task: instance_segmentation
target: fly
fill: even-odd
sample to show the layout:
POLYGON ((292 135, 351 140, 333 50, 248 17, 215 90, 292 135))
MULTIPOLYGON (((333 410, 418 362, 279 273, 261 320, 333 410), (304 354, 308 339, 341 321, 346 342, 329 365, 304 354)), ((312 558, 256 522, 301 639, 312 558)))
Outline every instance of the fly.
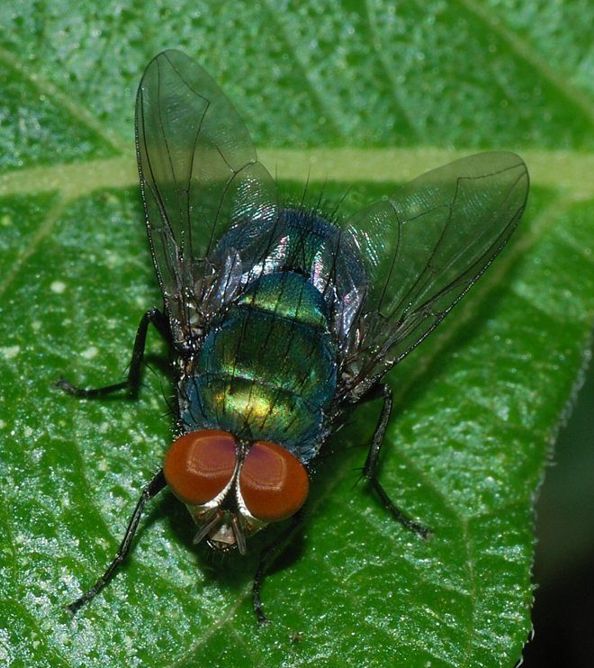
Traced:
POLYGON ((510 152, 488 152, 467 157, 427 173, 344 221, 329 220, 321 212, 281 204, 273 179, 258 160, 248 132, 236 110, 207 73, 182 52, 170 50, 155 56, 144 72, 136 98, 136 148, 149 242, 165 305, 145 312, 138 327, 127 380, 101 388, 83 389, 61 380, 58 386, 77 397, 96 398, 121 390, 138 396, 147 330, 152 324, 171 347, 177 399, 176 438, 165 456, 163 466, 144 487, 115 557, 94 585, 68 607, 73 613, 103 590, 129 552, 146 503, 168 486, 187 507, 197 526, 195 542, 206 541, 214 550, 247 552, 249 537, 272 523, 288 521, 284 535, 262 552, 253 585, 253 608, 260 623, 266 621, 259 590, 277 547, 293 534, 308 496, 312 463, 326 441, 358 404, 378 399, 383 403, 362 474, 393 518, 423 538, 429 531, 395 505, 377 477, 380 454, 392 407, 392 391, 383 380, 386 373, 432 332, 504 247, 522 217, 528 193, 528 172, 522 159, 510 152))

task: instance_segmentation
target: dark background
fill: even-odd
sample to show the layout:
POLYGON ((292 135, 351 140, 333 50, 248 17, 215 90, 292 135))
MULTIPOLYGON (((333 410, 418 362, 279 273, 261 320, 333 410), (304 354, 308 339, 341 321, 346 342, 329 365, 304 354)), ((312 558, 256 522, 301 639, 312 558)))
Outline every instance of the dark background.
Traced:
POLYGON ((594 467, 594 370, 591 364, 586 373, 586 380, 566 425, 561 428, 537 506, 537 546, 534 579, 536 586, 533 615, 534 637, 524 650, 525 668, 591 668, 594 664, 594 489, 593 481, 594 467))

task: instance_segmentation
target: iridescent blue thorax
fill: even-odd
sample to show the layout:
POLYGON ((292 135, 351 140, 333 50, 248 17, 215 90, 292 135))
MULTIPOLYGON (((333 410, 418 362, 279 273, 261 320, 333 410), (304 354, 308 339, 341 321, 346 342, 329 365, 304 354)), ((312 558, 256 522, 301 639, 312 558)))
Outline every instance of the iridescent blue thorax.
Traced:
POLYGON ((303 463, 309 461, 317 452, 328 431, 327 411, 336 393, 338 362, 341 342, 342 304, 339 280, 345 277, 352 281, 362 270, 339 253, 340 233, 336 227, 312 214, 289 210, 283 212, 273 229, 254 235, 245 232, 247 226, 243 225, 240 239, 233 229, 220 241, 216 252, 220 258, 238 256, 241 261, 241 273, 229 270, 228 285, 236 274, 237 286, 229 289, 235 296, 213 320, 205 334, 191 373, 180 381, 181 412, 184 429, 219 428, 248 440, 267 440, 279 443, 295 454, 303 463), (263 238, 268 245, 263 251, 257 245, 263 238))

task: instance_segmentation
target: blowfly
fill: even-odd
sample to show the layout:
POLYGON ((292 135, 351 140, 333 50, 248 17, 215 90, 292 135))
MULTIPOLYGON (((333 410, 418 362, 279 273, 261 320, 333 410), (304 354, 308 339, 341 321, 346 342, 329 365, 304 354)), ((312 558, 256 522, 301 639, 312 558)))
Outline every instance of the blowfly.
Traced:
MULTIPOLYGON (((258 160, 249 134, 237 111, 208 74, 182 52, 170 50, 157 55, 146 68, 138 90, 136 104, 136 150, 150 247, 164 302, 162 309, 152 308, 142 315, 126 381, 100 388, 83 390, 63 380, 58 385, 76 397, 99 397, 122 389, 137 397, 148 326, 153 325, 171 348, 177 401, 176 436, 158 473, 144 486, 116 556, 94 586, 68 607, 73 613, 100 592, 129 553, 145 504, 167 486, 186 507, 197 525, 195 542, 206 541, 214 550, 246 552, 250 536, 272 523, 286 522, 285 538, 295 530, 307 499, 313 460, 356 405, 376 399, 383 403, 362 474, 394 520, 423 537, 428 530, 397 507, 378 479, 378 464, 393 397, 383 377, 433 331, 505 246, 523 214, 529 188, 526 164, 512 152, 486 152, 461 159, 427 173, 343 221, 331 220, 318 210, 281 204, 274 180, 258 160)), ((253 587, 253 605, 258 621, 266 621, 260 597, 261 584, 281 542, 273 542, 261 555, 253 587)))

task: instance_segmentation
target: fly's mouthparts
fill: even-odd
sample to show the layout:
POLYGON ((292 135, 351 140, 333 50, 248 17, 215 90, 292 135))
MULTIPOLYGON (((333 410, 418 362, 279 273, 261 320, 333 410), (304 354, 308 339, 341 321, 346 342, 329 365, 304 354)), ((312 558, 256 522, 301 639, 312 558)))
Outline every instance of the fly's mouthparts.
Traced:
POLYGON ((193 544, 198 544, 215 529, 216 526, 223 521, 223 515, 221 511, 217 511, 211 519, 205 523, 202 527, 196 534, 193 540, 193 544))
POLYGON ((247 551, 245 536, 237 515, 233 515, 232 521, 232 525, 233 531, 238 549, 241 555, 245 555, 247 551))
POLYGON ((247 549, 245 533, 242 527, 240 519, 236 514, 217 509, 210 518, 202 520, 204 523, 196 534, 193 540, 193 544, 200 544, 206 537, 209 546, 220 551, 228 551, 232 549, 237 548, 242 555, 246 554, 247 549))

